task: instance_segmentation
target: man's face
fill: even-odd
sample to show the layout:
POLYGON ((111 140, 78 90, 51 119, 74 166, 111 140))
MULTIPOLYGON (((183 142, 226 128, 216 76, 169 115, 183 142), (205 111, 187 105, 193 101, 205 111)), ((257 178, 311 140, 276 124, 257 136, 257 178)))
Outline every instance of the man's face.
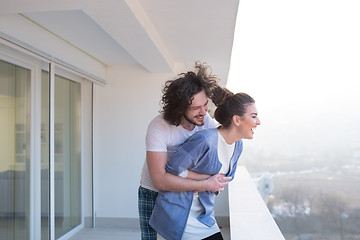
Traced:
POLYGON ((204 90, 194 95, 192 101, 191 105, 189 106, 184 115, 185 121, 186 119, 188 123, 199 126, 203 126, 205 123, 205 116, 207 112, 208 108, 207 103, 208 105, 208 99, 204 90))

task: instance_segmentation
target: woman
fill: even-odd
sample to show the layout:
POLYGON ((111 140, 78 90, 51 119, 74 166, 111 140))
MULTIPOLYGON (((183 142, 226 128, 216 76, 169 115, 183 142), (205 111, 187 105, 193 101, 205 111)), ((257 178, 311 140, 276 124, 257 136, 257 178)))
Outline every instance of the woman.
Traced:
MULTIPOLYGON (((243 148, 242 139, 253 139, 254 130, 260 123, 258 117, 254 99, 244 93, 233 94, 227 89, 220 88, 213 94, 212 99, 217 107, 215 114, 215 118, 221 125, 216 129, 209 129, 197 132, 189 138, 186 142, 170 151, 166 170, 173 174, 187 177, 187 170, 202 174, 206 177, 219 173, 223 173, 227 177, 234 177, 238 159, 240 156, 243 148)), ((223 239, 219 228, 214 217, 213 207, 216 193, 210 192, 209 191, 196 193, 192 192, 172 192, 160 191, 158 195, 153 213, 150 220, 150 225, 161 235, 167 240, 194 239, 208 239, 210 240, 223 239)))

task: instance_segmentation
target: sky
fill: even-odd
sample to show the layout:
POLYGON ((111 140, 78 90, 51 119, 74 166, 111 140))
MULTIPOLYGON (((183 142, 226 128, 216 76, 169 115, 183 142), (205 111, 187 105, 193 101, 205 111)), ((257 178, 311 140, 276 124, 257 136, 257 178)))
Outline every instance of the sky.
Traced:
POLYGON ((360 10, 360 1, 350 0, 304 0, 300 1, 290 0, 240 0, 229 77, 227 87, 234 92, 245 92, 255 98, 261 124, 255 132, 254 139, 246 143, 250 148, 260 148, 264 151, 276 153, 292 153, 297 152, 312 153, 316 151, 333 152, 343 151, 348 152, 360 146, 360 10))

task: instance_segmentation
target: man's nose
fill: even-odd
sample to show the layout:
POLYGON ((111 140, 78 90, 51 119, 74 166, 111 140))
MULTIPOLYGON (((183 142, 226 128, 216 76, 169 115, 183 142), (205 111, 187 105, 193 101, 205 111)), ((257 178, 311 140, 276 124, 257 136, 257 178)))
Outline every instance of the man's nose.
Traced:
POLYGON ((201 106, 201 114, 206 115, 208 108, 207 106, 203 106, 202 108, 201 106))

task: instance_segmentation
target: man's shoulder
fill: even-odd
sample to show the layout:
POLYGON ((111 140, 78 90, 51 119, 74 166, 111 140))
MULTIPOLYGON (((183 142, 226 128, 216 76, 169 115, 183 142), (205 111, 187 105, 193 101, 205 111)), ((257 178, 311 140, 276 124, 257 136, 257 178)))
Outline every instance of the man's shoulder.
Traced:
POLYGON ((169 137, 175 135, 179 133, 181 133, 182 129, 181 127, 170 124, 169 122, 165 120, 162 114, 160 114, 156 116, 149 124, 147 132, 149 134, 155 134, 169 137))
POLYGON ((153 118, 149 124, 149 129, 151 126, 151 128, 155 127, 153 128, 160 127, 170 127, 170 123, 167 122, 164 118, 163 114, 158 114, 157 116, 153 118))
POLYGON ((169 125, 164 119, 162 115, 163 114, 159 114, 149 123, 146 136, 146 150, 149 151, 158 151, 165 152, 167 151, 167 147, 169 140, 169 133, 170 133, 169 129, 170 129, 169 125))

